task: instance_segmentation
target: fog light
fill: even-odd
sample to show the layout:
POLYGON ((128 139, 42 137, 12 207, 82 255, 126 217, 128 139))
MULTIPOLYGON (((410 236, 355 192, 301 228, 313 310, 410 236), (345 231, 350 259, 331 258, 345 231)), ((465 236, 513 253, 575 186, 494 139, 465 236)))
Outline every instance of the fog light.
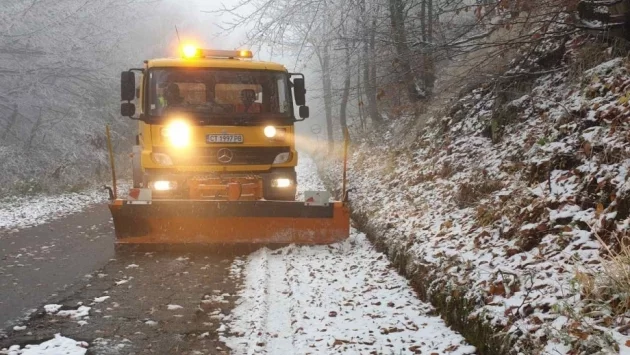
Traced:
POLYGON ((281 153, 276 156, 273 162, 273 164, 280 164, 285 163, 290 160, 290 153, 288 152, 284 152, 286 153, 281 153))
POLYGON ((271 138, 275 137, 277 132, 275 127, 273 126, 266 126, 264 129, 264 133, 266 137, 271 138))
POLYGON ((278 179, 274 179, 272 182, 272 187, 283 188, 291 187, 292 183, 291 179, 284 178, 280 178, 278 179))
POLYGON ((169 155, 162 153, 152 153, 151 155, 153 160, 158 164, 166 166, 169 166, 173 165, 172 159, 171 159, 169 155))
POLYGON ((164 191, 173 190, 177 188, 177 184, 176 182, 168 181, 155 181, 150 184, 150 185, 154 190, 159 191, 164 191))

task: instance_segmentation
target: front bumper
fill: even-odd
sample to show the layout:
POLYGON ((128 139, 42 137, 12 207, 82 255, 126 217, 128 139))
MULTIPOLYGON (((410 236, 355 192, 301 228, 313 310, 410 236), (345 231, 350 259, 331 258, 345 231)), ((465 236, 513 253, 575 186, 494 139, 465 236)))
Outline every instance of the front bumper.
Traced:
POLYGON ((236 172, 228 171, 202 174, 198 173, 183 172, 161 169, 146 169, 144 175, 144 186, 150 186, 153 181, 166 181, 175 182, 176 189, 164 191, 153 191, 155 198, 162 199, 178 198, 187 199, 202 199, 223 200, 227 199, 229 183, 238 183, 242 185, 240 196, 247 200, 255 200, 263 198, 267 200, 295 200, 297 182, 295 170, 291 168, 273 168, 265 171, 240 171, 236 172), (292 183, 287 187, 274 187, 273 181, 278 179, 289 179, 292 183))

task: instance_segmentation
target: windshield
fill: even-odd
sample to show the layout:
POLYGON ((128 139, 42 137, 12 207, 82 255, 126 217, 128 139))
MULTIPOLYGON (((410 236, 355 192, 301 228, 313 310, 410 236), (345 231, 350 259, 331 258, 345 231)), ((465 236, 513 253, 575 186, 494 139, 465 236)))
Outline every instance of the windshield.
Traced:
POLYGON ((151 116, 164 116, 174 112, 186 113, 201 118, 209 117, 246 116, 251 118, 275 115, 289 116, 291 112, 288 91, 288 80, 287 73, 255 70, 229 70, 210 68, 165 68, 163 69, 152 69, 149 73, 149 94, 148 111, 151 116))

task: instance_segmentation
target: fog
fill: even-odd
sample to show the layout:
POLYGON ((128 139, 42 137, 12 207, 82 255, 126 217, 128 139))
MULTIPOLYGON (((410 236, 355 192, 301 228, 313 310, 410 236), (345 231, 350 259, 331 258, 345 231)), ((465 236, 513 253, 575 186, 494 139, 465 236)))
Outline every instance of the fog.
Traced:
POLYGON ((103 132, 106 124, 112 126, 115 151, 123 167, 127 166, 126 155, 133 143, 136 122, 119 116, 119 72, 141 65, 143 60, 177 55, 180 42, 192 41, 201 47, 223 49, 253 49, 254 59, 280 62, 291 72, 302 72, 306 75, 307 97, 312 117, 295 125, 300 137, 308 142, 325 141, 332 150, 344 127, 348 128, 352 136, 361 137, 384 131, 385 127, 399 119, 422 122, 434 103, 454 99, 465 83, 472 84, 486 80, 507 64, 518 43, 527 43, 523 48, 536 48, 536 43, 554 35, 545 22, 547 17, 562 8, 561 0, 545 2, 545 14, 535 13, 523 20, 517 14, 528 9, 519 3, 497 7, 493 1, 441 0, 363 0, 359 1, 253 0, 218 1, 204 0, 181 1, 169 0, 2 0, 0 8, 0 163, 4 168, 0 181, 0 194, 49 190, 51 186, 67 189, 78 189, 106 178, 108 169, 107 154, 103 132), (531 31, 537 31, 533 43, 531 31))

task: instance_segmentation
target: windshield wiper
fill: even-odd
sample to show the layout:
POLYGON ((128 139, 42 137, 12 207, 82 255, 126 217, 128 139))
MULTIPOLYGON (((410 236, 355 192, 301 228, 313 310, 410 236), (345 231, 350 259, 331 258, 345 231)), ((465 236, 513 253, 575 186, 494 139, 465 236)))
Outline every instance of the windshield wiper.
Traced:
POLYGON ((233 120, 235 125, 246 125, 257 119, 257 117, 252 115, 247 115, 249 116, 241 116, 230 118, 230 120, 233 120))

